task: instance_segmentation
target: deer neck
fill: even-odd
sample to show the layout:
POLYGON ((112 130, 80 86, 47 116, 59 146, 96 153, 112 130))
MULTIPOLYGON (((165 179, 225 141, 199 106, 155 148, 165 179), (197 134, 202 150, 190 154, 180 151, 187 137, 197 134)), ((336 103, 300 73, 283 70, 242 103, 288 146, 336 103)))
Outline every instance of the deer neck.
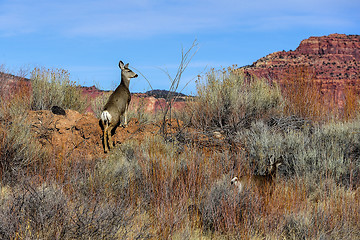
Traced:
POLYGON ((119 84, 125 85, 129 90, 130 79, 123 75, 121 77, 121 83, 119 84))

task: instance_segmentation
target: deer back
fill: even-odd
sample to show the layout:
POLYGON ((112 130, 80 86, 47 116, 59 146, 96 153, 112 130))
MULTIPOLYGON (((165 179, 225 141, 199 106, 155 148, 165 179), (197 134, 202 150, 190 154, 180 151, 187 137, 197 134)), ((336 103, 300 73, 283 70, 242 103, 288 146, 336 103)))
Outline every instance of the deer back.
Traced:
POLYGON ((129 89, 125 86, 126 85, 120 84, 112 94, 111 94, 107 103, 104 107, 104 110, 106 110, 112 113, 116 113, 120 116, 121 115, 125 112, 126 108, 126 106, 130 103, 131 99, 131 95, 129 89))

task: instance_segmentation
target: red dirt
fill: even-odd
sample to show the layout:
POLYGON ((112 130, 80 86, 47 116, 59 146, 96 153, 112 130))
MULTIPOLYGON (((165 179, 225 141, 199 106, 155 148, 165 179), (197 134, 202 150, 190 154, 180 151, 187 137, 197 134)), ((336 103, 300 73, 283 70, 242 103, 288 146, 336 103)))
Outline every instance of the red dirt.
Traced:
MULTIPOLYGON (((86 160, 90 160, 96 157, 103 157, 102 132, 98 119, 92 113, 82 114, 72 110, 66 110, 66 116, 52 114, 52 111, 42 110, 40 111, 31 111, 29 115, 29 120, 36 138, 43 146, 51 150, 54 154, 68 158, 81 157, 86 160)), ((113 138, 116 144, 120 144, 126 140, 133 139, 141 141, 147 136, 153 136, 159 133, 161 123, 156 123, 140 124, 137 119, 133 118, 129 122, 127 127, 118 127, 113 138)), ((176 129, 178 123, 172 120, 171 125, 172 132, 175 126, 176 129)))

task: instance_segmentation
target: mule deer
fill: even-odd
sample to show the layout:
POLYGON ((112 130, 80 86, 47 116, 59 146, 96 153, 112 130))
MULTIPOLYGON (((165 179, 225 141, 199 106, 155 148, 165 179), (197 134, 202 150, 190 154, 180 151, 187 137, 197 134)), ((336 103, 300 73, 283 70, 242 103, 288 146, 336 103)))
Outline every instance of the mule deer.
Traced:
POLYGON ((121 70, 121 83, 116 89, 110 96, 104 108, 100 118, 103 129, 103 138, 104 152, 106 153, 113 147, 112 136, 112 132, 121 122, 124 127, 127 125, 127 113, 129 104, 131 100, 131 95, 129 89, 130 79, 138 77, 138 75, 128 68, 129 64, 128 62, 125 66, 121 60, 119 63, 119 67, 121 70))
POLYGON ((270 161, 270 165, 268 167, 267 172, 263 175, 246 175, 239 178, 235 177, 231 180, 231 184, 233 184, 237 187, 239 192, 242 192, 245 188, 257 191, 261 194, 263 195, 267 195, 271 196, 274 188, 276 176, 276 174, 277 168, 283 163, 279 160, 275 161, 270 161))

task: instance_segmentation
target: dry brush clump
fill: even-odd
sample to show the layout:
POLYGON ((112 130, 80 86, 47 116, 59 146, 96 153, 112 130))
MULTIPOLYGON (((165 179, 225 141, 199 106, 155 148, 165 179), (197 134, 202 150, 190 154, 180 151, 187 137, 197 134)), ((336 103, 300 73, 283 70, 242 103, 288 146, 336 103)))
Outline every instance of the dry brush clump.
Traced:
POLYGON ((3 182, 8 184, 18 181, 18 178, 31 172, 43 169, 44 160, 47 155, 46 149, 43 149, 39 143, 33 141, 34 137, 30 130, 31 126, 30 125, 25 117, 20 117, 19 119, 15 119, 7 124, 2 124, 2 139, 0 149, 1 169, 0 173, 3 182))
POLYGON ((105 105, 111 94, 111 92, 104 92, 92 100, 90 105, 92 110, 93 111, 95 116, 100 119, 101 114, 105 105))
POLYGON ((360 98, 358 93, 355 89, 355 86, 348 84, 347 83, 344 87, 343 92, 343 96, 344 102, 341 111, 339 111, 339 117, 341 118, 345 121, 350 121, 356 119, 359 115, 360 102, 360 98))
POLYGON ((303 130, 288 130, 283 132, 273 128, 262 121, 253 124, 251 128, 238 134, 238 141, 245 143, 247 154, 254 163, 253 169, 257 169, 259 165, 264 166, 264 160, 270 156, 281 157, 284 159, 286 167, 282 173, 285 176, 301 177, 306 176, 312 176, 318 180, 325 178, 333 178, 340 184, 354 189, 360 186, 360 180, 359 176, 360 170, 359 159, 359 149, 360 149, 358 136, 359 128, 359 122, 355 121, 351 123, 330 123, 312 128, 305 127, 303 130))
POLYGON ((243 75, 235 73, 233 69, 229 68, 228 70, 219 71, 213 70, 206 74, 204 82, 198 82, 197 87, 198 96, 190 111, 192 112, 192 122, 194 126, 205 130, 214 129, 227 129, 234 131, 242 127, 248 127, 255 119, 267 116, 271 113, 275 113, 280 107, 282 99, 279 88, 275 85, 272 86, 263 80, 255 78, 251 80, 247 80, 243 75))
POLYGON ((44 159, 47 154, 46 149, 42 149, 41 145, 38 142, 34 141, 34 136, 31 130, 31 123, 28 122, 28 113, 30 105, 30 90, 28 86, 22 82, 20 82, 12 88, 8 90, 9 92, 3 96, 0 97, 0 133, 1 137, 0 152, 0 174, 2 182, 6 184, 12 184, 17 182, 21 176, 25 175, 43 168, 44 159))
POLYGON ((321 83, 317 82, 315 78, 314 70, 308 67, 304 66, 298 66, 290 68, 283 76, 283 79, 281 80, 282 88, 282 92, 286 101, 284 108, 285 115, 295 115, 304 118, 318 121, 322 120, 326 120, 331 117, 330 113, 332 108, 332 103, 328 101, 324 95, 321 91, 321 83))
MULTIPOLYGON (((329 181, 335 182, 331 187, 337 191, 343 187, 348 192, 342 192, 343 196, 350 194, 360 187, 359 171, 358 120, 333 122, 327 115, 330 111, 331 105, 325 103, 318 88, 308 82, 305 71, 296 74, 301 82, 288 84, 293 92, 288 89, 283 95, 278 97, 283 103, 261 105, 261 103, 272 102, 267 97, 265 101, 247 101, 247 108, 239 107, 235 99, 242 94, 246 96, 249 91, 244 91, 241 82, 236 84, 224 75, 216 76, 212 74, 208 78, 207 84, 198 85, 199 107, 194 104, 196 112, 192 117, 193 126, 203 130, 217 129, 225 129, 229 126, 235 126, 235 136, 231 136, 233 143, 240 144, 245 152, 245 159, 233 169, 237 173, 264 174, 268 157, 283 158, 284 164, 280 167, 278 178, 296 182, 290 185, 282 183, 276 188, 293 188, 290 192, 299 196, 296 201, 292 198, 282 199, 288 206, 282 206, 288 209, 297 208, 291 201, 313 204, 314 190, 319 188, 317 184, 329 181), (257 116, 253 118, 247 118, 247 124, 238 124, 241 117, 236 116, 236 110, 245 116, 257 116), (250 113, 262 109, 261 114, 248 114, 244 109, 253 109, 250 113), (309 102, 310 107, 303 103, 305 98, 309 102), (305 181, 304 185, 295 183, 305 181), (273 108, 260 106, 276 106, 273 108), (270 113, 265 111, 271 109, 270 113)), ((348 237, 344 231, 337 232, 322 229, 321 225, 314 225, 312 218, 318 218, 318 213, 311 211, 306 211, 305 221, 299 220, 298 225, 291 225, 292 218, 287 216, 277 216, 278 221, 271 221, 271 215, 265 217, 262 222, 265 226, 269 224, 278 225, 285 223, 284 229, 273 228, 269 229, 262 226, 242 224, 238 222, 239 227, 253 233, 247 236, 268 236, 272 234, 276 236, 284 236, 295 239, 302 238, 320 237, 327 231, 326 236, 348 237)), ((343 229, 349 228, 352 237, 359 233, 353 222, 359 215, 347 213, 353 215, 340 223, 335 221, 330 223, 343 229)), ((207 222, 211 222, 221 229, 219 223, 224 216, 209 218, 216 215, 207 215, 207 222)), ((268 85, 263 84, 255 96, 264 96, 264 93, 268 93, 268 85)), ((355 196, 346 199, 358 211, 359 206, 355 196)), ((213 206, 221 206, 218 198, 212 197, 213 206)), ((283 211, 275 204, 273 214, 283 211)), ((217 195, 226 198, 226 192, 225 188, 217 195)), ((316 196, 323 194, 325 189, 316 190, 316 196)), ((338 202, 332 207, 337 208, 342 204, 338 202)), ((273 199, 279 198, 275 191, 273 199)), ((217 211, 223 215, 225 211, 217 211)), ((352 95, 348 94, 351 102, 352 95)), ((276 203, 270 199, 270 203, 276 203)), ((349 108, 354 105, 348 104, 349 108)), ((329 212, 335 210, 330 208, 329 212)))
POLYGON ((45 183, 41 185, 30 183, 25 183, 15 188, 12 193, 8 193, 1 198, 2 204, 0 208, 0 234, 3 239, 13 239, 17 238, 26 239, 106 239, 127 238, 127 232, 120 228, 133 218, 133 211, 126 202, 117 200, 102 199, 102 197, 96 195, 84 196, 78 193, 68 194, 65 188, 55 183, 45 183))
POLYGON ((90 178, 91 181, 85 184, 90 185, 84 190, 89 191, 88 187, 91 186, 92 190, 111 197, 120 198, 125 199, 129 201, 133 200, 134 196, 138 195, 139 193, 133 191, 140 191, 146 189, 146 186, 142 188, 143 180, 143 175, 136 159, 135 158, 135 147, 133 142, 126 142, 119 148, 114 149, 107 158, 98 162, 95 167, 95 173, 94 177, 90 178), (133 192, 133 196, 129 194, 133 192))
POLYGON ((177 162, 177 158, 176 153, 172 146, 165 144, 161 137, 156 137, 143 140, 141 145, 135 141, 124 142, 120 148, 114 149, 108 157, 97 164, 95 174, 86 185, 95 185, 94 191, 111 199, 122 199, 138 209, 138 213, 149 216, 145 220, 144 226, 150 224, 153 231, 147 230, 142 233, 146 235, 168 236, 176 229, 183 214, 178 216, 175 214, 178 204, 175 200, 179 199, 180 193, 172 191, 173 185, 172 185, 177 162))
POLYGON ((151 122, 155 122, 160 120, 160 118, 159 114, 151 112, 146 111, 146 108, 148 103, 146 98, 142 97, 138 97, 138 101, 137 102, 133 101, 135 100, 133 96, 133 100, 130 103, 129 107, 128 116, 129 119, 134 118, 136 118, 140 124, 143 124, 151 122))
POLYGON ((94 173, 80 190, 86 192, 92 191, 112 199, 122 199, 138 209, 139 213, 147 216, 144 225, 150 224, 152 231, 147 230, 143 233, 164 238, 168 238, 189 226, 189 220, 194 221, 194 226, 205 226, 203 221, 208 221, 205 216, 211 212, 201 210, 210 208, 206 202, 207 195, 215 181, 231 169, 231 163, 227 158, 226 154, 219 153, 208 156, 186 147, 187 151, 179 151, 179 143, 166 141, 161 136, 147 138, 140 143, 136 141, 127 141, 117 148, 105 159, 98 162, 94 173))
POLYGON ((299 182, 291 181, 289 186, 293 185, 291 189, 285 187, 281 189, 277 200, 278 212, 283 214, 278 223, 273 225, 273 232, 286 239, 318 239, 322 238, 329 239, 355 239, 360 236, 359 225, 359 211, 355 210, 359 208, 359 199, 355 196, 354 192, 337 185, 332 179, 328 179, 320 181, 312 188, 316 191, 310 194, 307 190, 309 184, 315 185, 313 179, 305 179, 305 182, 299 182), (280 194, 292 200, 283 200, 280 194), (293 202, 292 206, 285 206, 284 203, 290 203, 293 202), (286 192, 291 190, 291 196, 286 192), (287 209, 291 209, 291 212, 285 211, 287 209))
POLYGON ((32 110, 50 110, 52 106, 59 106, 65 109, 71 109, 75 110, 79 112, 83 112, 86 108, 88 104, 86 100, 82 94, 82 92, 78 85, 74 82, 70 80, 70 74, 66 70, 60 69, 55 69, 35 68, 31 73, 32 97, 32 102, 31 106, 32 110))
POLYGON ((228 233, 233 234, 239 231, 240 228, 248 221, 255 221, 256 217, 256 214, 259 214, 261 208, 259 196, 251 194, 251 191, 244 191, 240 193, 229 184, 229 175, 224 175, 221 179, 217 180, 207 192, 200 206, 202 217, 204 231, 208 231, 213 232, 217 231, 226 234, 228 233))
POLYGON ((198 98, 203 104, 202 108, 193 103, 192 125, 184 136, 191 139, 184 141, 174 138, 170 141, 156 135, 137 140, 128 139, 116 147, 109 155, 86 160, 82 156, 67 158, 55 152, 51 154, 40 152, 25 120, 30 101, 1 101, 1 129, 5 137, 1 145, 2 152, 14 154, 4 159, 11 163, 4 173, 11 173, 10 168, 19 169, 16 181, 8 185, 4 176, 1 182, 0 201, 0 237, 4 239, 129 239, 156 238, 165 239, 220 238, 249 239, 254 238, 273 239, 357 239, 360 235, 360 203, 359 199, 360 167, 359 119, 343 122, 318 122, 312 118, 287 115, 282 110, 284 99, 277 88, 259 80, 250 83, 227 73, 209 75, 209 89, 203 84, 198 98), (234 175, 264 174, 270 157, 283 159, 283 164, 279 167, 272 196, 261 196, 251 189, 239 193, 229 182, 234 175), (214 130, 219 130, 220 138, 211 146, 210 136, 214 130), (202 140, 196 139, 192 132, 202 136, 202 140), (18 165, 14 159, 23 164, 18 165))

